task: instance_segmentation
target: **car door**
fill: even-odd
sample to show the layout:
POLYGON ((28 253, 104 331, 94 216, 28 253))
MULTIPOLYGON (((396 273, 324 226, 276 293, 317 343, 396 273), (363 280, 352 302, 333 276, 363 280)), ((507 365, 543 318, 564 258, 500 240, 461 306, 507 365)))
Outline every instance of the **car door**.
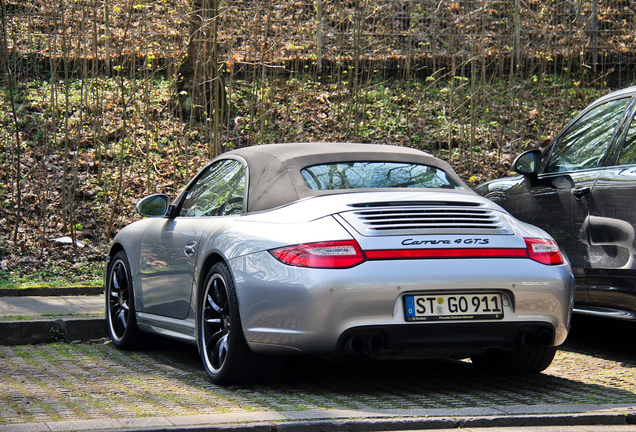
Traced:
POLYGON ((629 96, 593 105, 584 112, 561 133, 557 137, 543 154, 538 176, 527 176, 516 189, 507 206, 510 212, 524 221, 541 227, 553 236, 562 250, 568 257, 579 286, 577 296, 581 300, 588 296, 584 289, 585 279, 585 269, 590 266, 585 246, 581 240, 581 228, 587 218, 592 188, 604 169, 608 152, 616 138, 618 127, 622 122, 629 102, 629 96))
POLYGON ((183 319, 188 315, 192 293, 198 253, 204 231, 220 216, 242 214, 245 183, 245 171, 241 162, 234 159, 225 159, 216 162, 201 171, 189 185, 176 203, 176 217, 166 218, 151 226, 144 234, 142 239, 141 280, 144 312, 172 318, 183 319))
POLYGON ((636 237, 635 233, 636 221, 636 118, 634 114, 636 107, 636 101, 632 101, 630 109, 631 120, 626 123, 616 148, 614 163, 607 167, 600 175, 592 190, 588 217, 581 231, 583 240, 588 250, 589 261, 587 271, 587 280, 591 302, 598 306, 624 310, 636 310, 636 237))

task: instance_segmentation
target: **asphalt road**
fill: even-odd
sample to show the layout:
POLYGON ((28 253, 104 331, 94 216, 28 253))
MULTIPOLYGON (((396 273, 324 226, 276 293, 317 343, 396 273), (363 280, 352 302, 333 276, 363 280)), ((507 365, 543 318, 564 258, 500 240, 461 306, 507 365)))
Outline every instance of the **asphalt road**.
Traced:
MULTIPOLYGON (((20 426, 44 425, 39 430, 70 430, 73 424, 81 424, 81 428, 162 427, 181 423, 190 427, 203 424, 235 422, 275 422, 366 419, 380 422, 390 418, 455 419, 449 428, 457 427, 457 418, 513 418, 517 416, 546 416, 568 413, 629 413, 630 422, 636 420, 636 324, 592 319, 577 319, 572 334, 551 367, 543 375, 502 377, 477 373, 466 361, 390 361, 335 364, 318 358, 296 357, 285 362, 281 376, 271 382, 250 386, 218 387, 211 384, 205 375, 196 348, 165 340, 153 340, 143 351, 125 352, 117 350, 108 342, 85 344, 61 343, 19 346, 0 346, 0 432, 20 426)), ((333 430, 357 430, 349 425, 340 425, 333 430)))

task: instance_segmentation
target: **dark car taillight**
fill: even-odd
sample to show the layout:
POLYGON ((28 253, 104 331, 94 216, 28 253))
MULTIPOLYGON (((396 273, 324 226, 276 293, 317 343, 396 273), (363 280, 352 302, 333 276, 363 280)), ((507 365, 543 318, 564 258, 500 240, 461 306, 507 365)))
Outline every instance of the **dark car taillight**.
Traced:
POLYGON ((563 264, 565 260, 556 243, 552 240, 536 238, 526 238, 525 240, 527 248, 528 256, 531 259, 546 265, 558 265, 563 264))
POLYGON ((343 241, 335 241, 304 244, 272 250, 270 252, 273 256, 283 263, 294 266, 317 268, 346 268, 355 266, 361 263, 365 260, 364 255, 357 242, 353 240, 347 240, 343 241))

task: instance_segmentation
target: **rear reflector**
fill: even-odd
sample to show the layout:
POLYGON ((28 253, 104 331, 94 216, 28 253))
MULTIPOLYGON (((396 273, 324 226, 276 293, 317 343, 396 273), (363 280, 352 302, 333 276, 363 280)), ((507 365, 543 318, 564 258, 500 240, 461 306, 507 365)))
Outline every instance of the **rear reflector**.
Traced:
POLYGON ((353 240, 348 240, 344 241, 338 241, 304 244, 272 250, 269 252, 280 261, 286 264, 294 266, 317 268, 345 268, 352 267, 361 263, 364 261, 364 256, 357 242, 353 240))

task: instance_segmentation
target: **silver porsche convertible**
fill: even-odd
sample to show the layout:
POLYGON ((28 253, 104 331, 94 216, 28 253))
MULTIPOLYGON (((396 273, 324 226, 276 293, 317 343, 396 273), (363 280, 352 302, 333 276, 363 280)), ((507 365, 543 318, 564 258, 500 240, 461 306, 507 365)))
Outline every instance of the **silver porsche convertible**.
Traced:
POLYGON ((119 349, 137 348, 144 332, 197 344, 208 377, 216 384, 246 383, 265 377, 274 363, 270 360, 288 354, 320 354, 338 359, 362 356, 380 359, 402 357, 430 358, 435 357, 470 358, 479 369, 500 373, 537 373, 548 367, 570 328, 574 288, 571 270, 554 241, 542 230, 516 220, 497 205, 471 191, 445 162, 415 149, 375 144, 306 143, 261 145, 227 152, 202 169, 173 201, 163 194, 155 194, 138 201, 137 210, 145 218, 122 229, 111 244, 106 271, 106 319, 110 337, 119 349))

